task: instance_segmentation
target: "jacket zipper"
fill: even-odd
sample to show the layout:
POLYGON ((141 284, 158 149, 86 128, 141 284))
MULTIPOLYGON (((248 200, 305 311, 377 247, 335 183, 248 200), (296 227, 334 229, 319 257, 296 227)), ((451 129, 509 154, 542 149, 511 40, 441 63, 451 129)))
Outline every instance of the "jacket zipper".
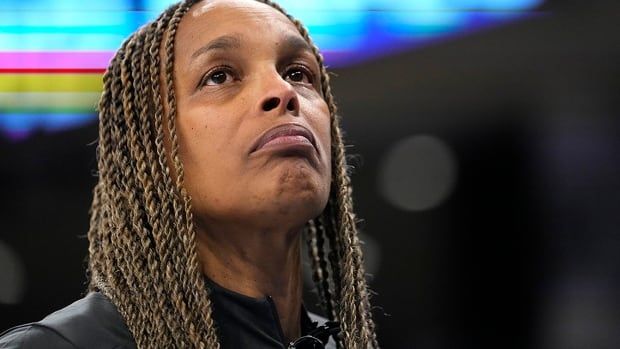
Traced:
POLYGON ((270 305, 271 313, 272 311, 272 316, 274 316, 277 326, 278 332, 280 336, 280 340, 284 348, 287 348, 288 344, 286 341, 280 321, 276 306, 274 301, 271 296, 267 295, 266 297, 270 305))

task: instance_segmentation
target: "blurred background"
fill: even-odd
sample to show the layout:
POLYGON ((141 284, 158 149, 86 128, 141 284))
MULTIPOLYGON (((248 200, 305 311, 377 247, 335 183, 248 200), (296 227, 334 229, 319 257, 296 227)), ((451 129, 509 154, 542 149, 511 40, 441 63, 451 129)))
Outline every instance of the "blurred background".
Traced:
MULTIPOLYGON (((595 349, 620 348, 620 3, 616 1, 502 0, 390 0, 287 1, 280 3, 308 26, 334 75, 333 84, 355 169, 353 179, 355 202, 361 225, 380 343, 386 348, 447 349, 492 348, 595 349)), ((101 88, 101 75, 114 51, 128 34, 157 14, 170 1, 154 0, 112 0, 92 2, 73 0, 1 0, 0 5, 0 331, 14 325, 37 320, 79 298, 85 289, 84 259, 87 251, 88 210, 95 181, 96 102, 101 88)))

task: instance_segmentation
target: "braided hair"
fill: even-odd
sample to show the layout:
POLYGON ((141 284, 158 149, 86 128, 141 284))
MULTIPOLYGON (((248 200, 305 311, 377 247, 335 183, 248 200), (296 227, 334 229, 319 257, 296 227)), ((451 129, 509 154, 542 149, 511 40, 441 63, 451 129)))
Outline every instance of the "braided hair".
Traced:
MULTIPOLYGON (((213 318, 210 298, 199 263, 190 197, 184 187, 184 171, 178 152, 179 144, 175 127, 176 104, 173 82, 174 40, 179 23, 190 7, 200 0, 186 0, 171 6, 156 19, 137 30, 122 45, 113 58, 103 77, 104 88, 99 102, 98 177, 90 213, 88 272, 89 290, 102 292, 115 304, 140 348, 220 348, 213 318), (168 149, 164 143, 167 134, 171 145, 168 149), (167 99, 163 101, 161 91, 166 91, 167 99)), ((330 112, 331 124, 332 175, 330 196, 324 211, 317 217, 309 221, 304 229, 313 270, 313 278, 322 307, 329 319, 340 322, 342 334, 336 344, 341 348, 378 348, 352 204, 351 185, 337 111, 323 59, 301 23, 289 15, 278 5, 268 0, 257 0, 271 6, 288 17, 311 47, 321 68, 321 89, 330 112)))

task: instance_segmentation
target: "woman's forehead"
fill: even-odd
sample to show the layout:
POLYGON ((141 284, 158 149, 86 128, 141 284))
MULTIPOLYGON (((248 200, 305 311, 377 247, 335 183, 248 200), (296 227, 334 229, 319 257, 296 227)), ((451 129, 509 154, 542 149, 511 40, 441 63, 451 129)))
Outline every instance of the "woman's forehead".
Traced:
POLYGON ((227 34, 222 32, 233 30, 238 31, 244 28, 251 28, 254 30, 266 29, 271 26, 276 26, 280 29, 286 29, 297 32, 295 25, 283 14, 271 6, 255 0, 205 0, 199 2, 192 6, 179 25, 179 30, 188 29, 195 34, 211 34, 216 35, 227 34))
POLYGON ((302 37, 298 29, 284 14, 268 5, 254 0, 207 0, 198 3, 191 7, 180 23, 175 38, 175 50, 178 54, 176 60, 181 66, 186 66, 198 55, 209 48, 228 48, 233 47, 237 49, 245 48, 254 51, 260 46, 283 49, 284 47, 293 45, 295 49, 304 48, 311 51, 310 46, 302 37))
POLYGON ((231 10, 244 8, 248 10, 275 10, 271 6, 260 1, 254 0, 201 0, 192 6, 189 12, 194 16, 199 16, 203 14, 211 11, 215 9, 229 9, 231 10))

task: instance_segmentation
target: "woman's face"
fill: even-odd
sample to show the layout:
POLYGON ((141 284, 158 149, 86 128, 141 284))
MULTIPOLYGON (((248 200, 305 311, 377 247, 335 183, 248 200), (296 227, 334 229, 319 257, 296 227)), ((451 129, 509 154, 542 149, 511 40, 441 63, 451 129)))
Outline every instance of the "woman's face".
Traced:
POLYGON ((176 37, 174 70, 177 105, 177 129, 181 160, 184 166, 185 186, 191 196, 194 215, 199 227, 206 229, 217 224, 250 224, 260 229, 270 229, 300 226, 323 211, 329 195, 331 172, 330 117, 328 107, 321 94, 319 65, 310 48, 292 23, 283 15, 267 5, 251 0, 215 0, 195 4, 180 22, 176 37))

